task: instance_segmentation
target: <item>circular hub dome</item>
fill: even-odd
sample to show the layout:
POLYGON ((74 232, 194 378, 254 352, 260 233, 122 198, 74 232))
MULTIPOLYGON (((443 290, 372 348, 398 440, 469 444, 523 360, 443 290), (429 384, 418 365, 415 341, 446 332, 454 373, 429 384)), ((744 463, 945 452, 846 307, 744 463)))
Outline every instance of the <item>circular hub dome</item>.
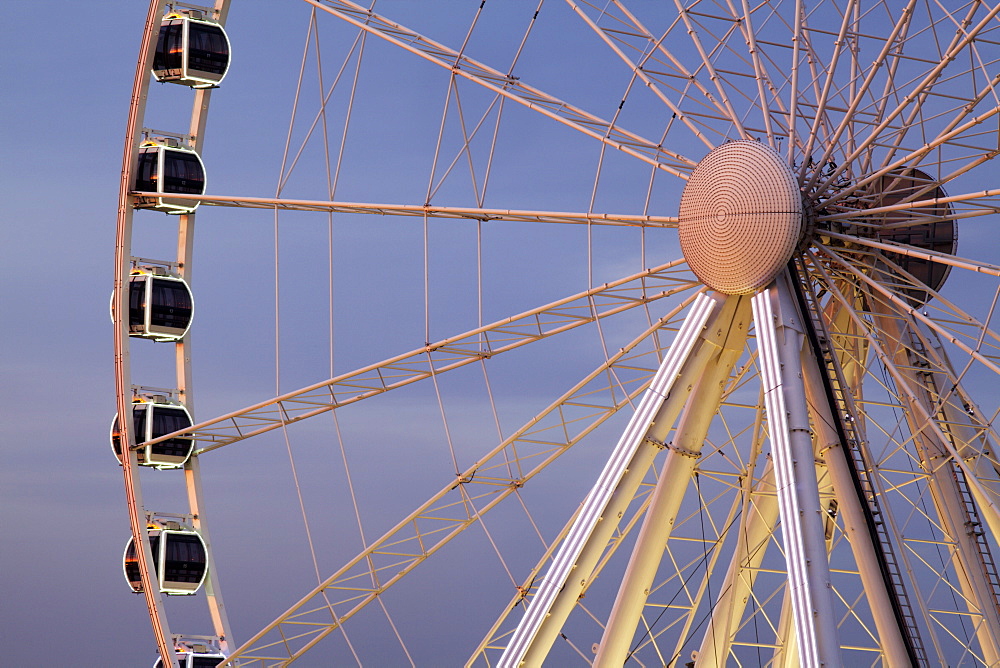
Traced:
POLYGON ((727 294, 750 294, 767 285, 788 262, 799 243, 803 229, 803 206, 797 181, 791 170, 775 151, 756 141, 740 140, 725 143, 711 151, 695 168, 682 194, 679 215, 679 235, 682 252, 689 266, 699 279, 714 290, 727 294))

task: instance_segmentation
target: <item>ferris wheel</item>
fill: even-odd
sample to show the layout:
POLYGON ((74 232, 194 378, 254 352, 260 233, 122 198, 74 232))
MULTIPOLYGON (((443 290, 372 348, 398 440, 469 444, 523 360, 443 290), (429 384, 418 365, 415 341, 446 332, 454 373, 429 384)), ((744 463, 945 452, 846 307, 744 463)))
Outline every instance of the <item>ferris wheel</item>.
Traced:
POLYGON ((994 227, 1000 220, 1000 3, 768 0, 762 3, 692 0, 630 6, 622 0, 365 6, 344 0, 304 0, 301 69, 288 75, 290 122, 275 133, 264 76, 253 108, 225 107, 235 73, 266 56, 241 47, 225 0, 210 7, 151 0, 127 127, 119 203, 114 296, 116 399, 111 448, 123 470, 131 527, 123 564, 128 586, 146 600, 162 666, 313 664, 438 665, 1000 665, 1000 381, 1000 271, 994 227), (205 139, 211 96, 225 113, 250 116, 279 148, 274 192, 244 192, 245 166, 205 139), (267 241, 273 254, 273 296, 192 278, 198 212, 198 267, 227 262, 212 249, 267 241), (274 331, 272 385, 219 397, 228 379, 271 364, 240 348, 274 331), (212 494, 223 483, 212 475, 243 457, 269 472, 246 496, 212 494), (221 238, 211 221, 238 215, 241 239, 221 238), (190 344, 196 336, 217 377, 203 380, 190 344), (260 326, 262 301, 273 301, 273 325, 260 326), (285 503, 267 527, 249 521, 285 503))

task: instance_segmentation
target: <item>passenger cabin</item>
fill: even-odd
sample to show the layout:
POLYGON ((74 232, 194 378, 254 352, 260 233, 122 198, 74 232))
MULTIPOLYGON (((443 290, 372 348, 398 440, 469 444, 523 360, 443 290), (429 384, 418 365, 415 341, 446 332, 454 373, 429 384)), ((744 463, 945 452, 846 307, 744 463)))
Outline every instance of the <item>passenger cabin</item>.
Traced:
POLYGON ((156 273, 141 269, 137 269, 132 272, 129 283, 129 336, 147 338, 159 341, 176 341, 184 337, 191 324, 193 312, 193 298, 190 288, 182 278, 164 273, 156 273))
MULTIPOLYGON (((150 400, 141 400, 133 404, 133 422, 135 439, 137 444, 192 426, 193 422, 189 413, 183 405, 169 402, 166 398, 157 396, 150 400)), ((162 469, 177 468, 183 466, 190 456, 195 442, 189 437, 176 437, 137 450, 138 465, 162 469)), ((111 428, 111 444, 116 456, 122 462, 122 450, 118 416, 116 415, 111 428)))
POLYGON ((195 88, 205 88, 217 86, 226 75, 230 62, 230 43, 224 29, 218 24, 201 18, 192 13, 185 14, 171 13, 164 18, 161 25, 154 57, 152 73, 157 81, 175 83, 195 88))
POLYGON ((200 195, 205 193, 206 179, 204 165, 197 152, 189 148, 181 147, 177 141, 146 141, 139 149, 139 153, 134 186, 134 191, 157 194, 137 198, 135 204, 136 209, 151 209, 170 214, 182 214, 194 212, 199 202, 168 196, 188 194, 200 195))
MULTIPOLYGON (((201 587, 207 574, 207 552, 204 542, 196 531, 178 526, 177 530, 157 527, 149 529, 149 537, 155 572, 161 593, 171 595, 194 595, 201 587)), ((125 550, 123 561, 125 578, 134 592, 141 593, 143 590, 134 540, 130 537, 125 550)))
MULTIPOLYGON (((180 651, 175 654, 180 668, 215 668, 218 664, 226 659, 226 656, 220 653, 214 653, 210 652, 204 653, 200 652, 180 651)), ((163 665, 162 658, 158 658, 154 664, 153 668, 162 668, 163 665)))

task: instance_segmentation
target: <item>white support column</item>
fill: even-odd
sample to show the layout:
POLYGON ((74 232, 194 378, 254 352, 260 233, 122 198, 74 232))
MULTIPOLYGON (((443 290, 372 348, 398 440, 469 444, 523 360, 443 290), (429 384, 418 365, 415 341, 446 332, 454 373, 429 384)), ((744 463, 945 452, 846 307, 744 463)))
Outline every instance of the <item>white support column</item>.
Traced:
POLYGON ((783 595, 781 612, 778 623, 776 637, 777 641, 772 660, 769 665, 775 668, 800 668, 798 639, 795 633, 794 615, 789 587, 786 587, 783 595))
MULTIPOLYGON (((965 460, 982 484, 970 490, 976 498, 983 519, 990 528, 995 539, 1000 543, 1000 519, 995 512, 989 512, 990 506, 1000 507, 1000 495, 997 490, 1000 479, 1000 471, 995 463, 997 454, 996 446, 984 431, 982 424, 977 422, 968 411, 978 409, 970 403, 962 406, 966 396, 960 384, 954 388, 952 395, 941 405, 945 416, 945 423, 940 426, 951 435, 959 455, 965 460), (983 452, 989 452, 991 456, 982 456, 983 452)), ((954 369, 938 333, 915 321, 914 326, 930 344, 932 357, 955 377, 954 369)))
POLYGON ((193 524, 205 545, 206 551, 206 564, 208 571, 204 585, 204 594, 207 601, 209 613, 215 634, 219 639, 220 650, 227 656, 237 645, 231 634, 231 628, 225 606, 221 595, 213 548, 207 525, 204 520, 204 497, 198 457, 193 455, 185 465, 184 471, 190 512, 193 517, 193 524))
POLYGON ((744 614, 759 569, 768 549, 774 527, 779 519, 777 499, 774 488, 773 461, 769 460, 758 484, 746 492, 751 496, 739 529, 739 540, 729 566, 719 597, 712 610, 712 616, 697 655, 696 664, 697 668, 709 668, 726 665, 733 637, 744 614))
MULTIPOLYGON (((189 510, 193 518, 193 524, 205 544, 207 573, 204 585, 204 591, 214 632, 219 639, 219 649, 227 656, 237 645, 233 637, 224 603, 205 511, 206 504, 204 496, 198 456, 193 454, 184 467, 184 474, 189 510)), ((182 402, 192 415, 196 414, 194 405, 192 361, 192 338, 190 332, 175 344, 175 370, 177 387, 182 402)), ((178 216, 177 258, 178 272, 193 290, 193 268, 195 213, 178 216)), ((194 139, 193 149, 202 156, 212 88, 195 89, 189 128, 189 133, 194 139)), ((214 17, 223 26, 229 12, 230 0, 214 0, 214 17)))
POLYGON ((745 344, 749 322, 749 299, 731 296, 733 304, 731 316, 720 317, 712 327, 724 336, 721 349, 707 366, 691 394, 674 435, 666 461, 647 511, 594 661, 593 666, 609 667, 623 665, 662 557, 665 544, 669 540, 679 508, 696 467, 709 426, 717 411, 727 379, 745 344))
MULTIPOLYGON (((955 460, 945 441, 948 425, 937 422, 937 429, 927 427, 933 426, 938 390, 931 372, 919 370, 926 362, 916 357, 911 349, 919 340, 906 338, 918 336, 914 320, 887 311, 876 302, 876 323, 888 344, 887 351, 894 359, 896 369, 902 380, 911 389, 901 398, 907 407, 905 414, 923 468, 927 473, 927 481, 940 526, 954 543, 952 562, 962 594, 969 603, 970 612, 983 615, 975 630, 986 665, 1000 665, 1000 615, 991 585, 986 574, 976 539, 964 519, 967 515, 965 503, 953 467, 962 463, 955 460)), ((994 533, 996 520, 989 507, 991 500, 981 493, 977 484, 968 484, 969 490, 994 533)), ((963 448, 957 443, 958 452, 963 448)))
POLYGON ((838 505, 838 513, 842 519, 874 620, 886 666, 905 666, 911 662, 900 626, 893 608, 887 585, 879 564, 872 538, 850 469, 850 463, 833 426, 834 422, 833 412, 824 391, 819 368, 814 357, 804 351, 802 365, 805 375, 806 396, 814 415, 813 426, 815 430, 817 449, 825 463, 838 505))
POLYGON ((632 499, 662 442, 667 436, 694 385, 708 361, 715 347, 703 345, 718 317, 710 319, 719 308, 726 298, 722 295, 701 294, 695 301, 657 373, 594 486, 584 501, 575 523, 565 538, 498 663, 500 667, 539 666, 544 661, 563 624, 576 603, 617 525, 620 517, 632 499))
POLYGON ((756 294, 752 300, 772 449, 789 580, 788 584, 801 663, 804 667, 841 666, 836 619, 834 615, 823 519, 819 498, 814 455, 801 364, 801 353, 805 339, 803 322, 794 301, 785 270, 770 287, 756 294))

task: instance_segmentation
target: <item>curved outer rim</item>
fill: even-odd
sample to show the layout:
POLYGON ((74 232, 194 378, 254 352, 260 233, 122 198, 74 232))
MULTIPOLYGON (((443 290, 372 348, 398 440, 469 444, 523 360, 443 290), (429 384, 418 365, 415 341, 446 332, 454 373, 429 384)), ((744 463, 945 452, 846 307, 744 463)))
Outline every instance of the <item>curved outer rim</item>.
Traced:
MULTIPOLYGON (((114 367, 117 413, 124 416, 131 410, 132 392, 127 306, 128 289, 131 266, 132 224, 134 199, 132 191, 149 85, 152 78, 151 64, 167 0, 150 0, 135 75, 129 109, 120 179, 117 217, 113 303, 114 339, 114 367)), ((137 554, 144 595, 159 653, 164 665, 179 668, 161 594, 153 570, 153 558, 147 534, 147 512, 143 505, 134 429, 129 420, 121 420, 121 437, 129 452, 122 464, 127 506, 132 537, 141 547, 137 554)), ((191 457, 183 468, 190 513, 193 517, 193 524, 206 546, 208 573, 204 589, 215 633, 219 637, 222 651, 228 653, 232 636, 219 589, 215 564, 204 516, 202 487, 197 457, 191 457)), ((175 343, 177 385, 178 395, 188 410, 192 411, 190 343, 187 336, 175 343)), ((190 264, 193 248, 193 214, 180 215, 178 238, 178 274, 190 284, 190 264)), ((193 138, 193 149, 200 153, 203 141, 202 133, 207 117, 211 89, 195 89, 189 133, 193 138)), ((224 25, 230 0, 216 0, 214 10, 219 24, 224 25)))

